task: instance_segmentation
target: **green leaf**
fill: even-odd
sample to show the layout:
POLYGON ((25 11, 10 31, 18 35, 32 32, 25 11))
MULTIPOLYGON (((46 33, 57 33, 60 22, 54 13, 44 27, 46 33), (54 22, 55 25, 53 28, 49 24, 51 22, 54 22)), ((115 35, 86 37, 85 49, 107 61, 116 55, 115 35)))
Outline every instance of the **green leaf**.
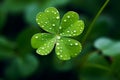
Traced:
POLYGON ((31 42, 33 48, 38 48, 36 52, 41 55, 46 55, 50 53, 54 47, 54 45, 56 40, 54 35, 53 34, 45 33, 40 33, 36 34, 32 37, 31 42))
POLYGON ((96 41, 94 44, 94 45, 97 49, 101 50, 104 55, 111 56, 115 56, 119 54, 120 54, 120 42, 116 42, 107 38, 101 38, 97 40, 96 41))
POLYGON ((81 20, 79 20, 79 16, 76 12, 70 11, 64 15, 62 19, 61 26, 59 28, 61 37, 62 36, 77 36, 81 34, 83 32, 84 28, 84 22, 81 20))
POLYGON ((38 61, 34 55, 28 54, 30 55, 27 55, 23 57, 16 57, 12 62, 7 68, 5 73, 7 78, 11 80, 18 80, 18 78, 28 77, 29 75, 33 74, 36 69, 37 69, 38 65, 38 61))
POLYGON ((68 60, 72 57, 75 57, 76 56, 81 52, 82 48, 81 44, 77 41, 73 39, 67 38, 62 38, 58 40, 56 44, 56 49, 55 47, 56 51, 57 57, 62 60, 68 60))
POLYGON ((116 55, 120 54, 120 42, 117 42, 112 45, 110 45, 110 47, 106 48, 108 49, 103 50, 103 54, 110 56, 118 56, 116 55))
POLYGON ((4 10, 3 6, 0 5, 0 33, 1 31, 2 30, 4 26, 6 21, 6 16, 7 18, 6 13, 7 13, 6 10, 4 10))
POLYGON ((57 33, 58 31, 58 30, 60 19, 59 13, 57 9, 52 7, 48 8, 44 11, 46 12, 41 12, 37 14, 36 19, 37 22, 40 27, 46 31, 52 33, 57 33))
POLYGON ((94 44, 94 46, 98 49, 103 50, 111 46, 112 46, 113 42, 113 41, 108 38, 100 38, 96 40, 94 44))
POLYGON ((111 66, 111 74, 113 74, 116 79, 117 77, 117 80, 119 80, 120 78, 120 53, 119 55, 114 57, 113 60, 113 62, 111 66))
POLYGON ((81 71, 80 75, 82 79, 89 80, 110 80, 111 75, 109 75, 110 73, 110 68, 111 70, 110 66, 105 58, 97 52, 92 52, 94 53, 89 54, 87 59, 82 68, 81 71))
POLYGON ((2 59, 6 59, 10 58, 14 56, 14 52, 15 44, 5 38, 0 36, 0 61, 2 59))

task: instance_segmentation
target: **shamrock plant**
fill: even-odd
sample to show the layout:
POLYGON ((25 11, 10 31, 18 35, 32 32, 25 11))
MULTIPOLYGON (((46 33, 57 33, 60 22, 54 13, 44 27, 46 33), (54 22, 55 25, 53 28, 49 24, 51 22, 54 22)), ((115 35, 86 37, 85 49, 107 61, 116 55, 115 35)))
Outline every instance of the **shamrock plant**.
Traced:
POLYGON ((43 12, 38 13, 36 17, 36 20, 38 24, 41 28, 47 32, 48 33, 38 33, 34 35, 33 36, 31 40, 31 44, 33 48, 37 49, 36 52, 41 55, 48 55, 53 49, 55 45, 55 51, 57 55, 57 57, 61 60, 68 60, 72 57, 75 57, 76 56, 81 52, 82 48, 81 43, 79 41, 69 38, 72 37, 77 36, 81 34, 83 32, 84 28, 84 22, 81 20, 79 20, 79 16, 76 12, 72 11, 67 12, 63 17, 61 21, 60 19, 60 15, 57 9, 53 7, 50 7, 48 8, 43 12))

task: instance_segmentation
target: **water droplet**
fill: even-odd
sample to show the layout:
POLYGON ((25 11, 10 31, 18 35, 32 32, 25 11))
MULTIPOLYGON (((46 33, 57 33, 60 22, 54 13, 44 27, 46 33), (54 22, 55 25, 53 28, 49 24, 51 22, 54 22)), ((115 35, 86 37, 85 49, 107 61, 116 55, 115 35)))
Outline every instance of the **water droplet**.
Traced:
POLYGON ((38 19, 35 20, 38 21, 38 19))
POLYGON ((75 43, 75 45, 78 45, 78 43, 75 43))
POLYGON ((73 31, 76 32, 76 30, 73 31))
POLYGON ((38 24, 40 24, 39 21, 38 24))
POLYGON ((44 27, 44 25, 40 26, 43 27, 44 27))
POLYGON ((48 23, 46 22, 45 22, 46 24, 48 23))
POLYGON ((53 28, 50 27, 49 29, 51 30, 53 28))
POLYGON ((76 53, 75 56, 77 55, 76 53))
POLYGON ((74 37, 76 34, 73 34, 74 37))
POLYGON ((68 21, 66 20, 65 18, 64 22, 68 21))
POLYGON ((64 56, 60 55, 61 58, 64 56))
POLYGON ((83 29, 83 27, 80 28, 83 29))
POLYGON ((57 47, 57 49, 60 49, 60 47, 57 47))
POLYGON ((56 19, 59 19, 59 16, 57 16, 56 19))
POLYGON ((59 28, 60 29, 62 29, 61 25, 59 28))
POLYGON ((55 26, 55 24, 52 24, 52 26, 55 26))
POLYGON ((60 55, 60 53, 57 53, 57 55, 60 55))
POLYGON ((55 11, 54 14, 57 14, 55 11))
POLYGON ((56 43, 56 45, 59 45, 59 43, 56 43))
POLYGON ((69 33, 71 31, 66 31, 69 33))
POLYGON ((38 38, 38 36, 35 36, 35 38, 38 38))
POLYGON ((72 46, 74 44, 71 43, 70 45, 72 46))
POLYGON ((45 12, 50 12, 48 10, 45 12))
POLYGON ((57 35, 57 39, 60 39, 62 37, 58 36, 57 35))
POLYGON ((67 40, 70 42, 72 40, 67 40))
POLYGON ((42 49, 45 49, 43 46, 42 49))
POLYGON ((70 18, 70 16, 67 16, 67 18, 70 18))

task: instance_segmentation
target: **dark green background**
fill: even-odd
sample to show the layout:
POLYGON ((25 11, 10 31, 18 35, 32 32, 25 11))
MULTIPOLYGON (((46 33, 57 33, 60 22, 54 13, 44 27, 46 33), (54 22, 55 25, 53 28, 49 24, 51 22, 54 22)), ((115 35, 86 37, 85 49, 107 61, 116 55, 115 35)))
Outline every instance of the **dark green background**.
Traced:
POLYGON ((86 41, 84 42, 83 47, 82 53, 79 56, 72 59, 68 61, 62 61, 58 60, 54 51, 49 55, 45 56, 41 56, 36 53, 34 49, 32 49, 30 42, 32 35, 39 32, 44 32, 37 24, 35 20, 36 14, 41 11, 49 7, 56 7, 59 11, 61 15, 61 17, 68 11, 75 11, 80 15, 80 19, 84 20, 85 24, 85 29, 82 35, 75 37, 75 39, 76 39, 81 42, 81 41, 88 30, 88 28, 92 21, 95 16, 105 1, 106 0, 0 0, 0 80, 120 80, 120 26, 120 18, 119 13, 120 15, 120 0, 110 0, 109 4, 107 6, 99 17, 95 23, 93 28, 91 32, 88 36, 86 41), (96 47, 96 42, 101 43, 97 46, 96 47), (110 43, 108 42, 111 41, 110 43))

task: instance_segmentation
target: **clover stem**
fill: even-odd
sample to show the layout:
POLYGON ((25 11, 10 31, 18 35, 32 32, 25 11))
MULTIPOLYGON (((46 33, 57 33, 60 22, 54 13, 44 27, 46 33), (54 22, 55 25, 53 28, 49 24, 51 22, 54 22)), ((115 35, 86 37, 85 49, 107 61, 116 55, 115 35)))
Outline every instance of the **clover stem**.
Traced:
POLYGON ((95 21, 96 21, 106 6, 108 4, 109 0, 106 0, 98 12, 94 18, 92 22, 88 28, 88 30, 84 36, 81 42, 82 42, 83 45, 84 43, 87 39, 87 38, 90 34, 92 29, 93 29, 95 21))

